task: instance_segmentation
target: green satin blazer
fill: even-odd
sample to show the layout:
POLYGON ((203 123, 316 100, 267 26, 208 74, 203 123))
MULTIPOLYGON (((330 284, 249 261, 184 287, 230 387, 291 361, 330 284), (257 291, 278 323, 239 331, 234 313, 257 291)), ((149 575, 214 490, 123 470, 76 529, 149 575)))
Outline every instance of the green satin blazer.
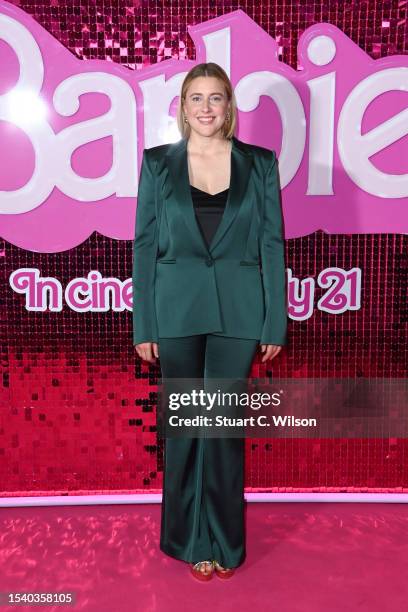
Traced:
POLYGON ((158 342, 159 337, 177 337, 210 333, 222 336, 256 339, 261 343, 283 345, 287 343, 287 328, 286 281, 278 164, 275 152, 262 147, 242 142, 233 136, 232 141, 230 186, 226 205, 220 224, 208 249, 204 240, 196 218, 190 191, 186 139, 144 150, 138 190, 138 200, 133 257, 133 341, 135 345, 144 342, 158 342))

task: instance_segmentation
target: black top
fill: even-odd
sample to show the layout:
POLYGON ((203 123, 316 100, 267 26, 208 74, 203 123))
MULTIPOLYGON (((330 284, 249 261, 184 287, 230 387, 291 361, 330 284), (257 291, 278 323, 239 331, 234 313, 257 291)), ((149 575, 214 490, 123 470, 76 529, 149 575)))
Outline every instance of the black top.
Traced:
POLYGON ((196 216, 203 237, 208 247, 209 247, 215 234, 224 212, 227 200, 229 188, 225 190, 213 195, 199 189, 190 184, 192 198, 196 216))

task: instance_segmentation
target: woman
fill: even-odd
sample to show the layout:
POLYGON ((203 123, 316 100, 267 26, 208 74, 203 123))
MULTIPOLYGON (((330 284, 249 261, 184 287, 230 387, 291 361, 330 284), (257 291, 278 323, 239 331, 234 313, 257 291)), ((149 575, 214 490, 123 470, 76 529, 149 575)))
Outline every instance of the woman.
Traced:
MULTIPOLYGON (((287 323, 284 252, 278 168, 275 152, 242 142, 234 136, 237 112, 232 86, 224 70, 215 63, 202 63, 191 69, 182 83, 177 121, 183 138, 179 142, 157 146, 144 151, 139 186, 133 272, 133 301, 134 342, 138 356, 151 363, 159 357, 163 378, 216 379, 247 379, 259 343, 264 354, 261 362, 273 359, 285 344, 287 323)), ((244 523, 244 440, 240 438, 166 438, 160 548, 169 555, 188 562, 195 578, 208 581, 214 574, 228 579, 245 558, 244 523)))

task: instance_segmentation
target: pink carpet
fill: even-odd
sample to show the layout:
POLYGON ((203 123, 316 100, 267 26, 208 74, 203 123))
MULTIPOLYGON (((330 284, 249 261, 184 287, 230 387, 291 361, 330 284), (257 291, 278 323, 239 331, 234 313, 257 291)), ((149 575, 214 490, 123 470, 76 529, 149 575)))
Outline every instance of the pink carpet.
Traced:
POLYGON ((62 611, 79 610, 100 612, 211 611, 275 610, 279 612, 342 612, 360 610, 371 612, 399 612, 408 608, 408 507, 404 504, 265 503, 247 505, 247 560, 230 581, 222 581, 215 577, 208 583, 198 583, 188 572, 186 564, 166 556, 158 549, 160 505, 92 506, 0 509, 0 591, 76 591, 76 606, 54 606, 0 607, 4 610, 62 611))

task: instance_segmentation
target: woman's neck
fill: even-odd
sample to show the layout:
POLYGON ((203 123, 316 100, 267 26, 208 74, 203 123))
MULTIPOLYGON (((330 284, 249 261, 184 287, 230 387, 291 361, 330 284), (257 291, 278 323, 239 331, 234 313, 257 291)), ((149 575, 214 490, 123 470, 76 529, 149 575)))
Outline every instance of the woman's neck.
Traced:
POLYGON ((222 136, 202 137, 192 132, 191 132, 187 142, 187 146, 188 152, 191 152, 204 155, 213 155, 229 149, 231 145, 230 140, 222 136))

